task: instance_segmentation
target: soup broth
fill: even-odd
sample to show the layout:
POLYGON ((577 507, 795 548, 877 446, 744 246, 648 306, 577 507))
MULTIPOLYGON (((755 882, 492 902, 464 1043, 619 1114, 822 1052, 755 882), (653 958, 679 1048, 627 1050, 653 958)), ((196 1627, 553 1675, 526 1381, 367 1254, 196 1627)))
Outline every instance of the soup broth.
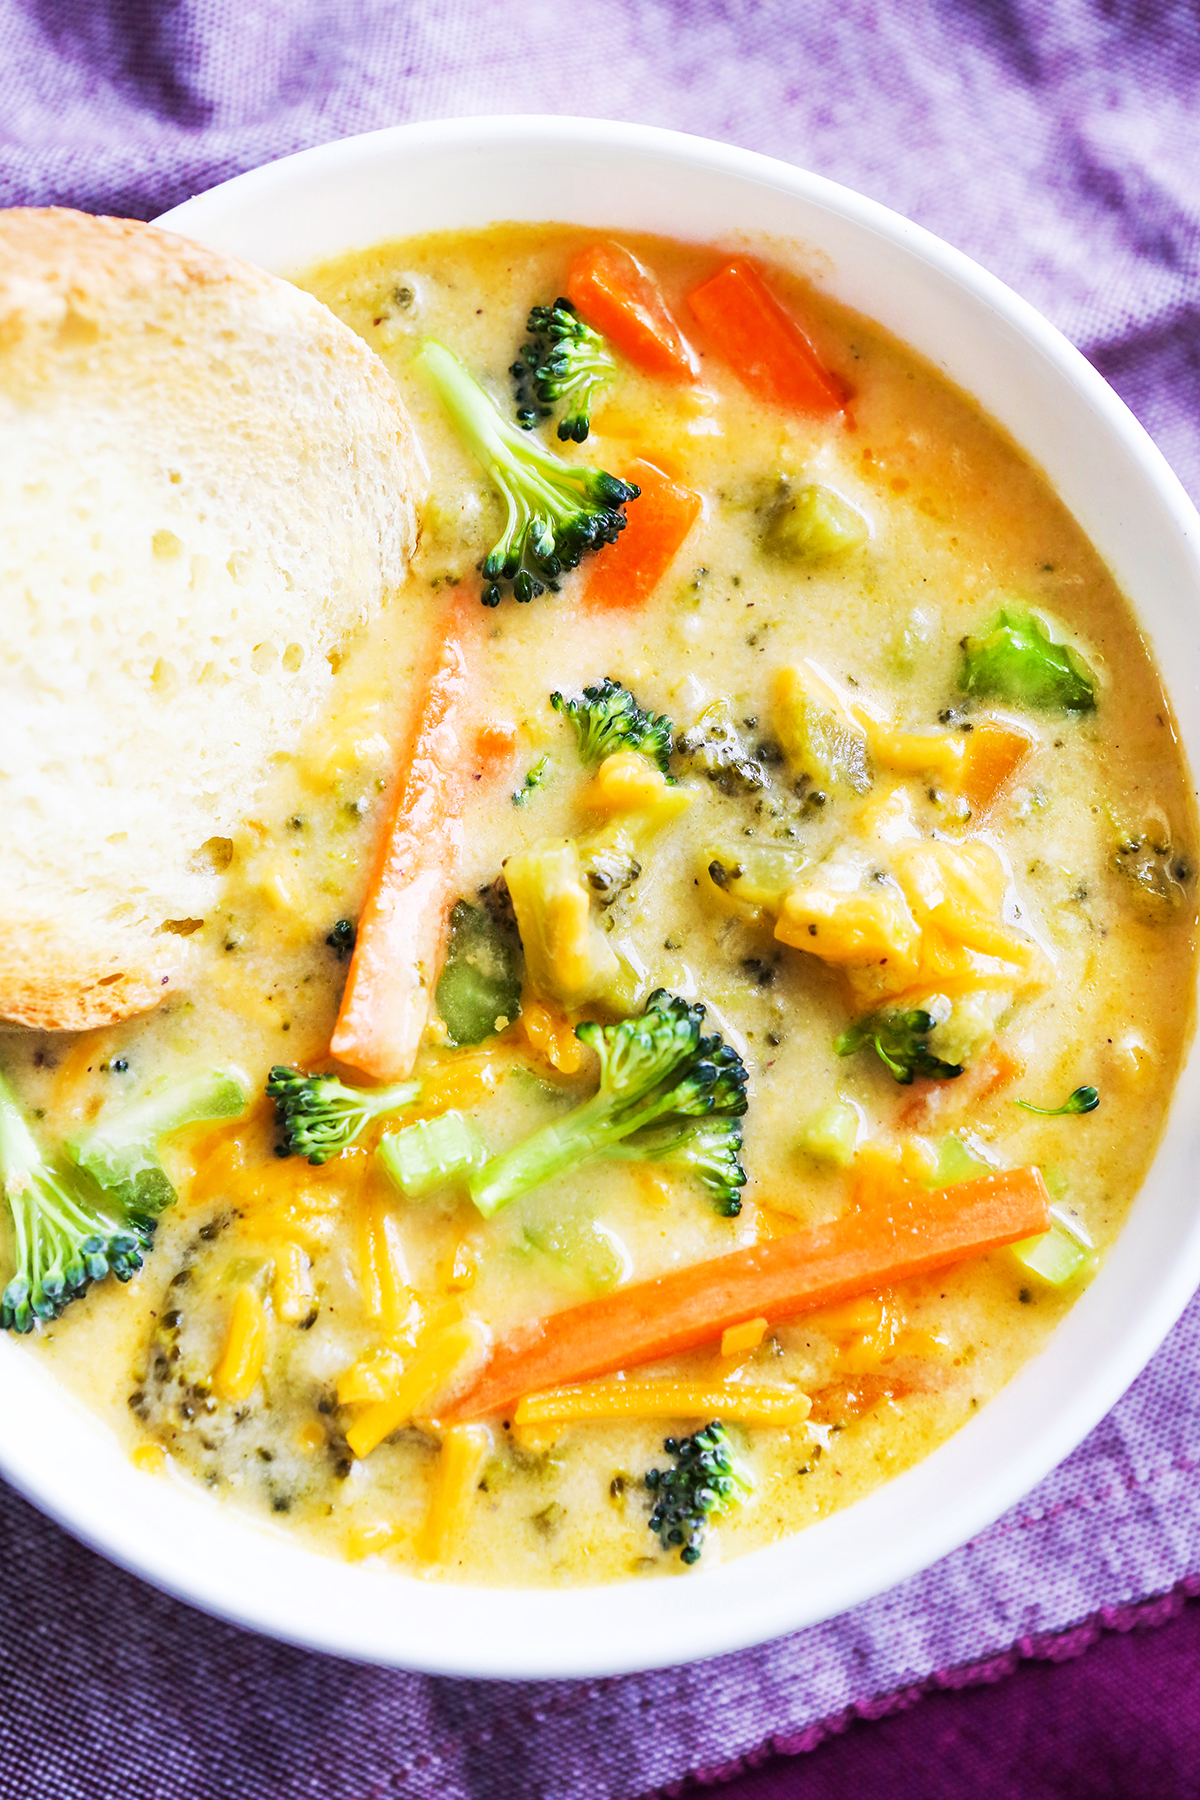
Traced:
POLYGON ((1036 1354, 1113 1242, 1152 1157, 1193 1020, 1195 806, 1161 681, 1126 601, 1043 477, 970 400, 879 329, 768 261, 765 279, 839 385, 832 411, 774 405, 747 386, 686 300, 729 259, 711 248, 627 237, 696 352, 699 377, 651 375, 617 353, 579 445, 538 416, 529 440, 634 481, 645 464, 701 501, 699 514, 643 605, 588 598, 602 548, 533 600, 480 609, 480 562, 502 531, 502 504, 415 358, 428 338, 447 344, 508 417, 530 307, 551 304, 592 235, 567 226, 505 227, 384 244, 308 271, 301 279, 383 357, 411 410, 430 468, 421 544, 404 591, 338 659, 333 705, 294 755, 277 760, 229 853, 222 906, 194 930, 189 991, 123 1026, 79 1038, 9 1035, 5 1070, 51 1140, 197 1065, 237 1066, 260 1096, 272 1065, 324 1069, 363 904, 428 683, 430 647, 468 623, 478 658, 451 948, 414 1069, 423 1092, 321 1165, 277 1155, 272 1105, 173 1138, 163 1152, 180 1195, 132 1282, 98 1284, 30 1342, 147 1468, 169 1472, 324 1550, 466 1581, 531 1585, 688 1573, 678 1548, 650 1526, 673 1442, 720 1418, 751 1489, 697 1535, 705 1566, 801 1529, 929 1453, 1036 1354), (630 1383, 679 1382, 682 1412, 551 1419, 511 1403, 464 1428, 445 1421, 496 1343, 521 1326, 664 1274, 1001 1171, 1038 1168, 1057 1210, 1054 1250, 1002 1247, 808 1311, 711 1338, 646 1366, 613 1364, 630 1383), (452 1114, 495 1156, 594 1094, 599 1064, 572 1027, 640 1015, 657 989, 696 1003, 748 1072, 741 1187, 722 1198, 668 1158, 583 1157, 484 1216, 461 1174, 408 1197, 375 1153, 381 1133, 452 1114), (620 751, 649 796, 636 818, 602 796, 608 763, 585 760, 568 705, 607 677, 669 723, 661 758, 620 751), (516 878, 547 846, 569 847, 595 956, 617 970, 588 989, 525 941, 536 904, 516 878), (1029 638, 1055 688, 986 685, 1029 638), (439 1353, 447 1367, 405 1410, 403 1381, 439 1353), (506 994, 474 1043, 461 1019, 506 994))

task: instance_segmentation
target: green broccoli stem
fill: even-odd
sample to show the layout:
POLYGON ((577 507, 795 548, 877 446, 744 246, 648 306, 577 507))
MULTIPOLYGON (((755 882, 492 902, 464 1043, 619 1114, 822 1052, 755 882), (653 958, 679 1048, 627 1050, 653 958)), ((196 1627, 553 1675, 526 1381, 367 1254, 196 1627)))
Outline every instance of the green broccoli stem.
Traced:
POLYGON ((545 1183, 598 1156, 664 1114, 679 1110, 677 1092, 672 1086, 661 1093, 639 1094, 627 1103, 615 1102, 612 1093, 603 1087, 593 1097, 571 1113, 566 1119, 546 1125, 506 1152, 488 1162, 470 1184, 470 1197, 483 1216, 491 1217, 500 1207, 532 1188, 545 1183))

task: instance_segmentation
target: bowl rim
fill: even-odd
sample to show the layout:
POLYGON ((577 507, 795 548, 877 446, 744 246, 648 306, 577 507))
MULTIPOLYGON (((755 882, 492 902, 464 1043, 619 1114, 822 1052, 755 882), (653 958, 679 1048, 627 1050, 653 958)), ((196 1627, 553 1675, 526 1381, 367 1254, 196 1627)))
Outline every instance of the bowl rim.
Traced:
MULTIPOLYGON (((333 1561, 210 1499, 180 1479, 148 1478, 131 1465, 105 1429, 33 1359, 2 1343, 6 1379, 0 1383, 0 1472, 43 1511, 124 1568, 220 1617, 308 1648, 372 1662, 459 1676, 526 1678, 607 1676, 687 1662, 757 1644, 845 1611, 913 1575, 982 1531, 1075 1448, 1148 1362, 1200 1282, 1200 1214, 1180 1221, 1169 1264, 1143 1245, 1140 1262, 1151 1299, 1086 1367, 1048 1425, 1011 1438, 1011 1455, 981 1486, 962 1448, 993 1413, 1038 1406, 1045 1351, 1026 1364, 988 1407, 924 1460, 845 1510, 775 1544, 680 1579, 553 1590, 473 1588, 333 1561), (939 1482, 955 1495, 940 1511, 927 1503, 939 1482), (823 1584, 820 1563, 840 1560, 841 1579, 823 1584)), ((342 176, 449 150, 554 146, 566 155, 623 152, 772 188, 881 239, 978 303, 1064 379, 1145 484, 1191 577, 1191 600, 1200 595, 1200 522, 1179 482, 1138 422, 1081 354, 1029 304, 963 253, 873 200, 776 158, 661 128, 555 115, 499 115, 396 126, 316 146, 234 177, 161 215, 156 225, 205 240, 239 207, 263 213, 315 176, 342 176)), ((1185 1100, 1200 1118, 1200 1055, 1194 1042, 1173 1096, 1168 1127, 1143 1194, 1168 1166, 1182 1170, 1198 1139, 1180 1118, 1185 1100)), ((1104 1268, 1067 1317, 1084 1317, 1098 1342, 1129 1221, 1104 1268)))

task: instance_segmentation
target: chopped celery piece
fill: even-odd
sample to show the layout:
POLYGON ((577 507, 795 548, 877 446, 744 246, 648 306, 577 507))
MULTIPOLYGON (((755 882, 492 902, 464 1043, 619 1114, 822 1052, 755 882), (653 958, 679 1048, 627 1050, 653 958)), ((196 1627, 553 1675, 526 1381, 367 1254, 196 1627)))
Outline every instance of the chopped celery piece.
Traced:
POLYGON ((520 1010, 520 967, 514 932, 507 932, 483 909, 459 900, 451 915, 451 934, 447 958, 436 992, 437 1009, 454 1045, 475 1045, 516 1019, 520 1010))
POLYGON ((240 1078, 229 1070, 210 1069, 102 1116, 94 1127, 66 1145, 68 1156, 131 1212, 155 1215, 175 1201, 175 1191, 156 1151, 159 1139, 190 1124, 234 1117, 244 1112, 248 1096, 240 1078))
POLYGON ((852 505, 832 490, 812 482, 785 497, 772 513, 763 539, 764 547, 775 556, 795 562, 818 562, 842 555, 861 546, 869 536, 868 522, 852 505))
POLYGON ((390 1177, 408 1198, 419 1198, 453 1182, 467 1177, 487 1161, 488 1150, 473 1120, 457 1111, 452 1110, 430 1120, 416 1122, 395 1133, 382 1135, 379 1146, 379 1156, 390 1177))
POLYGON ((842 784, 861 794, 867 793, 873 782, 866 730, 844 705, 841 696, 821 678, 815 668, 801 663, 780 668, 774 682, 772 719, 789 766, 821 788, 842 784))
POLYGON ((752 909, 777 913, 787 895, 797 884, 802 873, 812 860, 803 850, 775 845, 743 843, 712 845, 704 850, 703 859, 710 881, 732 901, 752 909))
POLYGON ((973 1140, 951 1133, 939 1144, 937 1164, 929 1183, 934 1187, 949 1186, 984 1176, 994 1172, 993 1166, 982 1154, 973 1140))
POLYGON ((632 1264, 624 1245, 609 1229, 592 1220, 561 1216, 544 1223, 526 1224, 524 1228, 525 1247, 546 1257, 573 1280, 592 1294, 610 1290, 631 1272, 632 1264))
POLYGON ((1052 1224, 1048 1232, 1018 1242, 1010 1246, 1010 1253, 1019 1265, 1052 1286, 1064 1286, 1095 1264, 1095 1247, 1086 1229, 1069 1208, 1055 1204, 1050 1209, 1052 1224))
POLYGON ((1095 677, 1085 661, 1071 646, 1053 639, 1041 618, 1031 612, 1001 608, 982 636, 964 639, 960 686, 966 692, 982 696, 993 696, 1039 710, 1083 712, 1096 706, 1095 677))
POLYGON ((850 1163, 857 1147, 860 1121, 856 1108, 845 1101, 831 1101, 810 1116, 802 1128, 798 1140, 800 1149, 812 1158, 844 1168, 850 1163))

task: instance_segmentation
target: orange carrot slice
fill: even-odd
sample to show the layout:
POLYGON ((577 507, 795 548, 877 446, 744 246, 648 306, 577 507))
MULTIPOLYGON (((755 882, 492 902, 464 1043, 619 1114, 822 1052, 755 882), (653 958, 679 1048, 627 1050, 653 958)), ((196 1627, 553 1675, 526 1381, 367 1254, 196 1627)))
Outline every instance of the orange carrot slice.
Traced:
POLYGON ((827 369, 798 321, 776 298, 752 263, 738 257, 688 296, 691 309, 704 327, 714 347, 752 393, 773 404, 810 413, 831 414, 844 410, 844 394, 839 380, 827 369))
POLYGON ((471 1419, 505 1410, 523 1396, 659 1359, 715 1339, 752 1315, 772 1322, 897 1283, 1049 1229, 1049 1198, 1039 1170, 1026 1167, 932 1191, 905 1185, 888 1207, 855 1213, 832 1224, 775 1237, 729 1255, 676 1270, 516 1328, 497 1343, 479 1381, 442 1415, 447 1419, 471 1419))
POLYGON ((379 1081, 401 1081, 411 1072, 445 953, 448 920, 463 841, 462 808, 472 760, 470 703, 472 686, 463 631, 451 624, 431 678, 407 766, 400 781, 391 822, 383 838, 358 927, 356 944, 331 1044, 331 1055, 379 1081))
POLYGON ((975 815, 988 811, 1033 747, 1035 740, 1032 733, 1006 721, 985 718, 976 721, 965 745, 962 792, 975 815))
POLYGON ((585 322, 608 338, 614 347, 636 366, 654 375, 697 380, 700 362, 669 311, 654 276, 623 246, 608 240, 585 247, 573 260, 567 277, 567 295, 585 322))
POLYGON ((585 602, 600 607, 631 610, 644 605, 662 579, 703 510, 702 495, 675 482, 650 462, 638 459, 625 472, 624 478, 639 485, 641 496, 628 507, 626 526, 615 543, 600 550, 592 561, 590 576, 584 591, 585 602))

